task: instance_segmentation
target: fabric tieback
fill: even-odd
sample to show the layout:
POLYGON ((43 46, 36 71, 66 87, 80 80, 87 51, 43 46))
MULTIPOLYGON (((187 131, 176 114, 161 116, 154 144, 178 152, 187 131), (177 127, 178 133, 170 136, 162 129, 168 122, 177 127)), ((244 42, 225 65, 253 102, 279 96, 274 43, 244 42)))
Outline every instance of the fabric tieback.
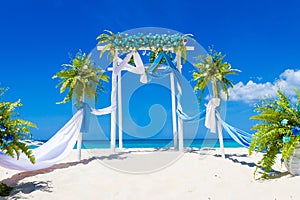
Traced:
POLYGON ((220 99, 218 98, 212 98, 208 103, 206 106, 206 112, 205 125, 212 133, 216 133, 216 106, 217 108, 220 104, 220 99))
POLYGON ((91 108, 91 114, 99 116, 109 114, 116 110, 116 105, 113 105, 109 106, 105 108, 99 109, 91 108))
POLYGON ((87 103, 83 102, 82 101, 83 117, 83 118, 80 132, 83 133, 88 133, 89 129, 90 121, 91 110, 89 105, 87 103))
POLYGON ((156 69, 160 63, 163 57, 165 59, 166 63, 167 66, 177 71, 178 70, 175 66, 174 64, 169 58, 166 54, 165 52, 159 52, 158 56, 156 58, 151 65, 148 70, 149 73, 153 73, 156 69))

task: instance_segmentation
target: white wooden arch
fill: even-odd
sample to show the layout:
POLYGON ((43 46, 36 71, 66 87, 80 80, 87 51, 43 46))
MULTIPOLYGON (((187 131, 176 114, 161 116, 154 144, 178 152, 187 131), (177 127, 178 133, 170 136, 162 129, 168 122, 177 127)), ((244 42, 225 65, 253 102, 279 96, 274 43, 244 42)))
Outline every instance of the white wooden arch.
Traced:
MULTIPOLYGON (((112 82, 111 97, 111 105, 117 105, 118 109, 118 120, 117 117, 117 113, 115 109, 111 113, 110 146, 111 150, 114 152, 116 147, 116 143, 117 119, 118 121, 119 148, 122 149, 123 147, 123 135, 122 112, 122 94, 121 69, 117 75, 113 74, 116 69, 118 60, 118 51, 117 49, 113 59, 113 67, 108 69, 108 70, 112 71, 111 84, 112 82)), ((183 122, 181 118, 176 115, 175 89, 175 85, 174 74, 170 73, 171 100, 172 110, 172 124, 173 134, 174 148, 180 151, 184 151, 183 127, 183 122)), ((176 58, 177 68, 180 73, 182 73, 181 52, 177 50, 176 54, 176 58)), ((177 89, 180 94, 182 94, 181 86, 177 82, 177 89)), ((186 46, 186 50, 189 51, 194 50, 194 46, 186 46)), ((105 46, 97 46, 97 50, 102 50, 105 46)), ((141 48, 137 50, 150 50, 150 48, 141 48)), ((173 49, 165 49, 165 51, 173 51, 173 49)), ((182 106, 179 103, 178 106, 182 106)))

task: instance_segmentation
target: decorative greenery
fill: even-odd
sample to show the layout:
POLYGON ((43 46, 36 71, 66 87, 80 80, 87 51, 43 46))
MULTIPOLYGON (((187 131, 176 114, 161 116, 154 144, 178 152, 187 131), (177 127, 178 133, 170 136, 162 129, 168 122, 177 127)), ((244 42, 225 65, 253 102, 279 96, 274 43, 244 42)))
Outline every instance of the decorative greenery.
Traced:
POLYGON ((214 97, 220 98, 220 94, 221 88, 226 95, 227 99, 229 98, 228 88, 233 86, 232 82, 225 77, 231 74, 236 74, 237 72, 241 72, 240 70, 231 68, 231 64, 223 61, 226 55, 222 55, 221 52, 217 52, 211 48, 209 50, 209 54, 206 56, 201 55, 197 57, 201 61, 193 65, 200 70, 193 73, 193 77, 194 81, 198 81, 194 87, 194 91, 201 91, 199 97, 199 101, 201 101, 202 97, 207 86, 209 82, 212 82, 213 89, 213 93, 214 97))
POLYGON ((13 190, 13 187, 11 187, 3 183, 0 183, 0 196, 9 196, 10 192, 13 190))
POLYGON ((70 101, 73 95, 74 95, 77 107, 80 105, 80 101, 84 101, 84 96, 87 95, 88 99, 92 99, 95 95, 96 102, 98 97, 98 92, 103 92, 102 81, 108 82, 108 76, 104 74, 104 70, 97 66, 91 60, 91 54, 87 55, 80 50, 76 55, 74 59, 72 60, 71 64, 63 64, 64 69, 56 73, 57 74, 51 78, 60 78, 61 80, 56 87, 60 87, 60 93, 62 93, 68 89, 68 92, 66 96, 63 101, 56 103, 59 104, 66 103, 70 101))
POLYGON ((106 31, 107 33, 100 34, 97 38, 98 41, 98 45, 105 44, 105 45, 100 54, 100 58, 105 51, 109 51, 113 58, 115 56, 116 50, 120 51, 122 53, 127 52, 131 50, 137 51, 139 49, 144 48, 148 48, 152 51, 157 52, 166 50, 171 49, 175 52, 181 52, 186 61, 186 49, 185 45, 188 40, 192 35, 188 34, 182 35, 177 33, 172 35, 164 34, 153 34, 151 33, 147 34, 139 33, 135 35, 130 35, 121 33, 115 34, 111 31, 106 31))
POLYGON ((279 99, 269 99, 262 101, 262 105, 256 108, 255 111, 259 112, 257 116, 252 116, 251 119, 262 122, 252 127, 252 130, 256 130, 256 132, 252 137, 249 152, 250 156, 254 151, 260 152, 264 152, 264 155, 262 159, 258 164, 264 171, 262 177, 267 179, 269 172, 274 164, 278 153, 282 152, 282 158, 284 159, 289 157, 294 150, 296 146, 300 144, 300 93, 295 89, 298 99, 294 105, 291 100, 286 97, 280 90, 277 91, 279 99))
MULTIPOLYGON (((16 108, 21 107, 22 105, 19 100, 15 102, 0 102, 0 147, 1 151, 14 158, 16 156, 18 160, 21 153, 22 152, 29 158, 32 163, 35 163, 35 158, 28 146, 23 140, 30 135, 30 127, 36 128, 36 125, 28 121, 19 118, 19 113, 15 112, 16 108)), ((0 97, 2 96, 5 90, 2 87, 0 97)))

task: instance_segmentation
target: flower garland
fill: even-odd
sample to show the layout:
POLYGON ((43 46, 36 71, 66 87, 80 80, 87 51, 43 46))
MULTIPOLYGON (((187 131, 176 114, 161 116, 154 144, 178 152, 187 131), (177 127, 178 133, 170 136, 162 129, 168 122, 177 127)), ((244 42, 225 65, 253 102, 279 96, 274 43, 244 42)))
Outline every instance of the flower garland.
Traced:
POLYGON ((105 45, 100 54, 100 57, 102 57, 103 53, 108 50, 113 57, 114 57, 116 49, 122 53, 127 52, 132 50, 136 51, 140 49, 147 48, 154 52, 165 51, 173 50, 175 52, 180 51, 186 60, 186 49, 185 45, 192 34, 184 34, 184 35, 176 33, 171 35, 165 34, 153 34, 151 33, 147 34, 139 33, 132 35, 122 33, 114 34, 113 32, 105 30, 108 34, 105 33, 101 34, 97 37, 98 45, 105 44, 105 45))

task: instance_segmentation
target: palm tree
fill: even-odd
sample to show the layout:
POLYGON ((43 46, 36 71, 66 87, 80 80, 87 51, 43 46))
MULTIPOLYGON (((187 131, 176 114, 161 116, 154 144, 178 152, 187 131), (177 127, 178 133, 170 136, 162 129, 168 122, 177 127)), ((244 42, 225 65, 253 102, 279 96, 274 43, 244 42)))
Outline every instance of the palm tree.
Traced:
MULTIPOLYGON (((87 55, 79 51, 76 55, 71 64, 63 64, 64 69, 57 73, 51 78, 60 78, 61 80, 56 87, 60 86, 60 93, 62 93, 67 89, 69 90, 66 96, 63 101, 57 103, 59 104, 66 103, 70 101, 74 96, 77 107, 80 107, 81 102, 85 102, 85 95, 91 100, 94 96, 96 103, 98 96, 98 91, 103 91, 102 80, 108 82, 108 76, 104 74, 104 70, 97 66, 91 60, 91 54, 87 55)), ((81 151, 82 137, 82 133, 80 132, 77 142, 78 154, 78 160, 81 160, 81 151)))
POLYGON ((79 106, 81 101, 84 102, 85 95, 91 100, 94 96, 97 101, 99 91, 103 91, 102 81, 108 82, 108 76, 104 74, 104 70, 97 66, 91 60, 91 54, 87 55, 80 50, 76 55, 74 59, 72 60, 71 64, 63 64, 64 69, 56 73, 52 78, 60 78, 61 80, 56 87, 60 87, 60 93, 62 93, 68 89, 69 90, 65 98, 61 102, 57 102, 57 104, 61 104, 66 103, 70 101, 73 96, 76 102, 76 105, 79 106))
POLYGON ((221 89, 226 94, 226 98, 229 99, 229 93, 228 91, 229 87, 233 88, 232 82, 225 77, 231 74, 236 74, 237 72, 241 72, 240 70, 231 68, 231 64, 223 61, 226 55, 222 55, 221 52, 217 52, 210 47, 208 56, 201 56, 203 55, 198 56, 200 62, 193 65, 200 70, 193 73, 193 79, 197 82, 194 88, 194 91, 200 91, 199 100, 200 102, 207 86, 210 82, 212 83, 213 93, 213 97, 220 98, 221 94, 221 89))
MULTIPOLYGON (((199 102, 201 101, 202 97, 207 86, 210 82, 212 85, 213 93, 213 97, 220 99, 221 95, 221 89, 225 94, 227 99, 229 99, 229 93, 228 91, 229 87, 233 88, 233 83, 225 77, 231 74, 236 74, 237 72, 241 72, 240 70, 231 68, 231 64, 224 62, 225 55, 222 55, 221 52, 217 52, 210 47, 208 56, 198 56, 200 62, 193 65, 200 70, 193 73, 193 77, 194 81, 197 81, 194 87, 194 91, 200 91, 199 102)), ((220 122, 218 122, 218 131, 222 157, 225 158, 222 132, 222 128, 220 122)))

